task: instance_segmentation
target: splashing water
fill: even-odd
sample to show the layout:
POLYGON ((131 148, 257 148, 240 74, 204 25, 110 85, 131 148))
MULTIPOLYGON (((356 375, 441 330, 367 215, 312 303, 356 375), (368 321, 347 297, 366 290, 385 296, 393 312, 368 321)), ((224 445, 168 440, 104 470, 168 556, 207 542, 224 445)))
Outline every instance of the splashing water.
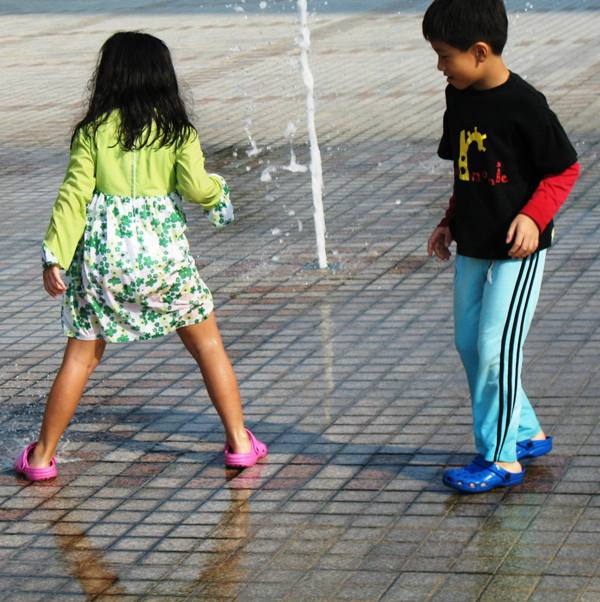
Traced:
POLYGON ((293 138, 296 132, 297 132, 297 128, 295 124, 291 121, 289 121, 285 131, 284 136, 291 141, 293 141, 293 138))
POLYGON ((325 242, 325 225, 322 190, 323 184, 321 154, 319 149, 315 118, 314 79, 309 63, 308 56, 310 49, 310 32, 308 24, 308 13, 307 0, 296 0, 300 16, 301 28, 301 37, 299 41, 301 52, 301 64, 304 83, 307 90, 307 117, 311 156, 310 171, 311 171, 315 229, 316 237, 319 269, 327 269, 327 260, 325 242))
POLYGON ((293 122, 289 122, 284 136, 290 140, 290 163, 286 166, 281 168, 293 173, 304 173, 308 171, 308 168, 304 165, 298 163, 293 147, 293 138, 297 130, 296 126, 293 122))
POLYGON ((304 173, 308 171, 307 167, 297 162, 297 158, 292 147, 290 150, 291 155, 290 159, 290 163, 282 168, 283 169, 293 173, 304 173))
POLYGON ((244 130, 249 141, 251 146, 250 150, 247 150, 246 153, 248 157, 251 157, 259 155, 263 149, 258 147, 256 141, 253 139, 250 127, 252 124, 252 118, 247 118, 245 123, 244 130))
POLYGON ((274 166, 269 166, 263 170, 261 174, 260 181, 264 183, 267 183, 272 181, 272 174, 276 172, 278 167, 274 166))

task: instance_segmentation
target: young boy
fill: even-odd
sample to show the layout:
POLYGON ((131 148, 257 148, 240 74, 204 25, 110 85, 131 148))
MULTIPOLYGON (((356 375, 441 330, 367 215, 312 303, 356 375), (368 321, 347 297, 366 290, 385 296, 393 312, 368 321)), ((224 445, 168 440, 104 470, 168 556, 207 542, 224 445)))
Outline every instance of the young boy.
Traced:
POLYGON ((576 154, 555 114, 550 110, 543 95, 506 67, 501 56, 507 38, 508 22, 503 0, 435 0, 426 12, 422 31, 438 56, 437 66, 447 79, 446 105, 438 156, 455 162, 454 192, 445 216, 429 238, 428 253, 447 261, 450 256, 449 245, 454 239, 457 244, 454 303, 455 341, 467 374, 472 401, 474 439, 479 455, 467 467, 444 471, 444 483, 458 491, 474 493, 521 483, 525 474, 519 460, 544 455, 552 449, 552 438, 545 435, 521 383, 522 350, 538 299, 547 248, 551 246, 554 229, 552 219, 568 196, 580 172, 576 154))

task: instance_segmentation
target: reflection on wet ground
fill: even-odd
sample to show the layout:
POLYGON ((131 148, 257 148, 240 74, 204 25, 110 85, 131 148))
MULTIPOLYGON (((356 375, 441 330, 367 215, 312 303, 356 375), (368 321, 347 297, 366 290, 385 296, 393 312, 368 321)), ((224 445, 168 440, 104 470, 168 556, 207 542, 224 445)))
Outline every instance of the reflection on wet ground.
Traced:
POLYGON ((102 551, 94 548, 78 526, 63 522, 58 522, 53 528, 58 546, 66 561, 69 574, 76 579, 87 599, 92 600, 110 588, 112 592, 125 594, 125 590, 118 585, 119 576, 106 565, 102 551))
POLYGON ((231 498, 230 504, 217 525, 211 535, 217 542, 214 550, 205 565, 201 567, 196 583, 204 595, 213 595, 217 597, 234 597, 248 572, 244 567, 242 561, 245 555, 244 549, 251 549, 250 540, 250 504, 248 500, 253 491, 247 487, 260 485, 259 469, 254 469, 255 475, 235 476, 229 480, 229 491, 231 498))
MULTIPOLYGON (((61 476, 56 482, 24 487, 16 497, 28 509, 20 514, 2 516, 5 521, 26 516, 26 520, 5 522, 3 538, 16 544, 4 550, 3 570, 15 573, 16 566, 45 567, 40 571, 28 569, 32 585, 45 574, 59 575, 57 591, 93 600, 108 596, 149 596, 168 599, 344 599, 361 591, 364 599, 391 599, 424 599, 443 582, 448 600, 462 592, 473 601, 486 591, 489 599, 505 599, 507 591, 521 600, 532 593, 544 573, 558 566, 576 567, 590 583, 597 561, 590 558, 594 544, 576 545, 582 529, 596 514, 588 507, 591 497, 552 495, 552 490, 563 477, 567 458, 557 455, 529 468, 527 485, 505 492, 495 492, 478 496, 457 496, 439 486, 440 450, 408 449, 393 451, 382 446, 381 453, 356 454, 355 462, 339 462, 327 452, 295 454, 288 461, 276 450, 269 462, 244 471, 224 469, 211 462, 205 466, 164 455, 163 471, 141 469, 145 477, 137 482, 124 475, 123 463, 97 463, 105 477, 61 476), (588 564, 576 560, 575 550, 584 555, 588 564), (452 576, 460 575, 464 591, 452 576)), ((15 483, 14 476, 6 474, 2 481, 15 483)))

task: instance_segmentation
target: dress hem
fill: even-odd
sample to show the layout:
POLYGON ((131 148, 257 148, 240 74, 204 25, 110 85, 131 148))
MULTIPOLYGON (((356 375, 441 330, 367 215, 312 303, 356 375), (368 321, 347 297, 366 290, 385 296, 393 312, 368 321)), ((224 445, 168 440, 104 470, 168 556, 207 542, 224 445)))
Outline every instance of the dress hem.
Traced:
POLYGON ((143 335, 132 338, 125 339, 121 337, 116 338, 112 338, 108 336, 98 336, 91 338, 80 337, 71 332, 64 330, 64 334, 69 338, 77 340, 88 341, 95 341, 102 340, 111 343, 127 343, 157 339, 171 334, 181 328, 194 325, 199 324, 207 320, 214 311, 214 307, 212 307, 203 318, 187 321, 174 327, 170 327, 161 333, 155 334, 143 335))

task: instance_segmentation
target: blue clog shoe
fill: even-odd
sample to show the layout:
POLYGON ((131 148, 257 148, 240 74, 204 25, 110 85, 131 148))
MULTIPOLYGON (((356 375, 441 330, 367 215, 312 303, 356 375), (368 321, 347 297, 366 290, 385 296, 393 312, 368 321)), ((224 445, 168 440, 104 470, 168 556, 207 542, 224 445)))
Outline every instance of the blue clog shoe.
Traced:
POLYGON ((552 450, 553 444, 553 436, 548 436, 542 440, 535 440, 529 439, 517 442, 517 460, 520 461, 526 459, 543 456, 547 454, 552 450))
POLYGON ((472 463, 465 467, 454 469, 449 469, 444 472, 443 481, 447 486, 463 493, 482 493, 493 490, 498 487, 504 487, 518 485, 523 482, 525 471, 523 470, 518 473, 512 473, 500 467, 493 462, 486 461, 483 457, 477 456, 472 463))

